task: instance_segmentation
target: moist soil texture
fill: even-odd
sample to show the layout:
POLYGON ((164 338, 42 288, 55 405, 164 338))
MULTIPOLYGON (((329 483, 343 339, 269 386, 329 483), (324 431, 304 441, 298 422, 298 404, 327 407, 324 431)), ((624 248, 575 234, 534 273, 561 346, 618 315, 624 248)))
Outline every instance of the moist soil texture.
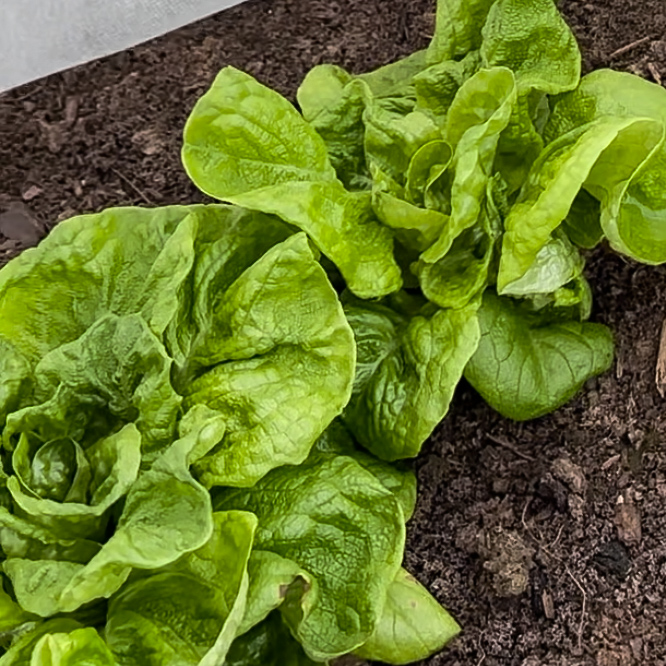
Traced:
MULTIPOLYGON (((512 423, 492 412, 466 384, 461 384, 450 413, 425 446, 416 463, 420 485, 418 508, 409 526, 406 565, 458 619, 465 630, 446 651, 423 663, 436 666, 666 666, 666 404, 655 381, 661 331, 666 315, 666 268, 640 266, 601 248, 589 256, 588 275, 595 293, 594 319, 610 325, 617 339, 617 359, 611 371, 588 384, 575 401, 547 417, 523 424, 512 423)), ((185 177, 179 162, 180 135, 187 114, 221 67, 231 63, 293 98, 298 84, 311 66, 328 61, 361 73, 426 46, 433 27, 434 0, 254 0, 123 53, 32 83, 0 96, 0 264, 40 239, 57 222, 78 213, 97 211, 110 205, 160 205, 204 200, 185 177)), ((658 82, 666 81, 666 3, 662 0, 563 0, 560 7, 580 40, 586 70, 605 67, 629 71, 658 82)))

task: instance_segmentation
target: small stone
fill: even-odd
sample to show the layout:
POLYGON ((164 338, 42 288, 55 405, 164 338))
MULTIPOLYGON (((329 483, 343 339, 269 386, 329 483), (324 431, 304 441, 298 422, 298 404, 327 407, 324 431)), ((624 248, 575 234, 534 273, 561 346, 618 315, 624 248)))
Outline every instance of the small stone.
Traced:
POLYGON ((552 464, 551 468, 554 476, 569 486, 572 491, 580 495, 585 493, 587 486, 587 481, 581 467, 567 458, 563 457, 555 460, 552 464))
POLYGON ((43 231, 43 227, 27 206, 19 202, 11 203, 6 212, 0 214, 0 233, 9 240, 18 241, 25 246, 35 245, 41 238, 43 231))
POLYGON ((43 193, 42 189, 36 185, 31 185, 22 193, 22 197, 24 201, 28 202, 34 199, 43 193))
POLYGON ((617 529, 619 539, 627 546, 635 546, 639 544, 642 537, 641 518, 640 511, 633 499, 631 492, 627 491, 618 497, 617 503, 615 509, 615 522, 617 529))

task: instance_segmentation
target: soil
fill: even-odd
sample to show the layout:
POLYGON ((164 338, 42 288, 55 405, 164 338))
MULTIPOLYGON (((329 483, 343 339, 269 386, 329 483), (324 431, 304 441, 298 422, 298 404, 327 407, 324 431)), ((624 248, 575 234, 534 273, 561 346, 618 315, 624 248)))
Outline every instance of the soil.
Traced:
MULTIPOLYGON (((617 359, 612 371, 588 384, 578 399, 549 417, 523 424, 510 423, 494 413, 463 383, 450 414, 416 460, 421 489, 417 511, 409 527, 406 565, 458 618, 465 630, 446 652, 423 663, 436 666, 666 666, 666 409, 655 382, 660 333, 666 313, 666 269, 636 265, 602 249, 591 255, 587 270, 595 292, 595 319, 611 326, 617 338, 617 359)), ((203 200, 184 175, 179 163, 180 132, 189 110, 220 67, 232 63, 293 98, 298 82, 312 65, 331 61, 359 73, 426 46, 433 20, 434 0, 254 0, 134 49, 27 85, 0 97, 0 263, 34 243, 56 222, 72 215, 121 204, 163 204, 203 200)), ((560 6, 580 40, 587 69, 609 67, 631 71, 656 81, 666 80, 666 6, 662 0, 565 0, 560 6)))

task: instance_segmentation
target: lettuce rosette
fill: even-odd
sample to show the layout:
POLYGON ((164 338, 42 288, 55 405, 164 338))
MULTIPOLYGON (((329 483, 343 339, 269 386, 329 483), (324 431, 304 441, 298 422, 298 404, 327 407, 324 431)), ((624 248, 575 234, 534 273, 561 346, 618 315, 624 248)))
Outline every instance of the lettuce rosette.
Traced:
MULTIPOLYGON (((121 208, 64 221, 37 248, 25 252, 0 271, 0 420, 3 454, 0 538, 4 591, 0 599, 2 645, 7 651, 0 664, 209 664, 234 663, 263 648, 268 633, 282 636, 299 662, 324 661, 370 644, 383 625, 404 549, 405 523, 415 501, 414 474, 365 455, 338 421, 353 392, 357 346, 343 306, 306 235, 275 217, 230 206, 216 205, 155 209, 121 208), (322 545, 332 551, 322 560, 322 545)), ((414 594, 426 595, 430 616, 429 652, 440 648, 458 629, 446 613, 410 578, 414 594)))

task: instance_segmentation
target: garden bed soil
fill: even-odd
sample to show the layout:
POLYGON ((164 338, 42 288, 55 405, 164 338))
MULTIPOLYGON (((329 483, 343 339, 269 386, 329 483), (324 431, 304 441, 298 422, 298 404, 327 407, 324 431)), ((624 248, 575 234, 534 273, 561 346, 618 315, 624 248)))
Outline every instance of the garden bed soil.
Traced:
MULTIPOLYGON (((578 399, 551 416, 524 424, 510 423, 495 414, 463 383, 448 417, 431 439, 416 463, 420 484, 419 506, 409 528, 406 565, 458 618, 465 630, 448 651, 427 661, 428 666, 666 666, 666 404, 655 383, 660 333, 666 314, 666 270, 630 263, 602 248, 591 255, 588 271, 595 293, 594 318, 609 325, 617 337, 617 358, 612 371, 588 384, 578 399)), ((181 127, 192 105, 222 66, 232 63, 293 98, 298 82, 313 64, 332 61, 359 73, 393 60, 427 44, 435 10, 431 0, 254 0, 134 49, 24 86, 0 97, 0 263, 34 243, 56 222, 72 215, 121 204, 160 205, 204 200, 183 174, 179 161, 181 127)), ((581 41, 586 69, 610 66, 666 81, 666 6, 663 0, 565 0, 561 8, 581 41)))

